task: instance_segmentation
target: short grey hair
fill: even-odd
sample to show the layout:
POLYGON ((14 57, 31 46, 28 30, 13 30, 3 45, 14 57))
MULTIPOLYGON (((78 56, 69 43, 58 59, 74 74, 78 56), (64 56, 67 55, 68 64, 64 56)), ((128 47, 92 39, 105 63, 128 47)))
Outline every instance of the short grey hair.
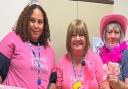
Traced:
POLYGON ((124 40, 124 34, 123 33, 121 24, 120 24, 116 22, 112 22, 108 24, 105 29, 103 33, 102 39, 103 37, 103 42, 107 42, 105 40, 107 30, 111 28, 118 29, 120 30, 120 34, 121 36, 119 44, 120 43, 124 40))

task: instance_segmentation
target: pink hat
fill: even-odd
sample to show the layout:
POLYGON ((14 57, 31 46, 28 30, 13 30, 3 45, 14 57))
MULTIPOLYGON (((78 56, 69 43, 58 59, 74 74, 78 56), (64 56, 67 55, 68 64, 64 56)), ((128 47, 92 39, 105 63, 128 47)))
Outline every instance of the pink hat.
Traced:
POLYGON ((119 22, 117 23, 121 24, 122 28, 122 31, 125 38, 125 36, 127 28, 127 18, 122 15, 116 14, 111 14, 113 15, 108 15, 103 17, 100 24, 100 36, 103 41, 103 34, 106 27, 109 23, 114 22, 119 22))

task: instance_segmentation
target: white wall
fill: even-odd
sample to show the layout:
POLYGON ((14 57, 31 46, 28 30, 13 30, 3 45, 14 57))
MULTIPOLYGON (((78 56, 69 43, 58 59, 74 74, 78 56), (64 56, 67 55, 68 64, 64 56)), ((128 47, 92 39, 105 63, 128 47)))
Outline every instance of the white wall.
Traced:
MULTIPOLYGON (((68 26, 70 22, 77 18, 77 3, 76 1, 66 0, 41 0, 41 4, 42 6, 45 10, 48 16, 49 20, 50 29, 51 33, 51 37, 52 41, 51 42, 55 50, 55 52, 56 62, 66 51, 66 35, 68 26)), ((99 24, 101 19, 103 15, 110 13, 112 13, 113 9, 113 5, 95 3, 85 2, 79 1, 78 10, 79 8, 78 14, 79 19, 85 20, 86 23, 88 28, 90 39, 91 42, 93 36, 99 36, 99 24)), ((1 13, 0 16, 0 41, 7 33, 7 32, 11 31, 11 27, 15 24, 18 17, 21 11, 24 7, 28 4, 29 0, 2 0, 2 1, 0 4, 1 13)))
MULTIPOLYGON (((72 20, 76 19, 77 15, 76 16, 77 10, 76 12, 77 7, 77 3, 75 1, 65 0, 41 0, 42 5, 45 10, 47 13, 49 20, 50 27, 51 33, 51 37, 53 46, 55 49, 56 56, 56 60, 66 52, 65 41, 66 36, 67 28, 69 24, 72 20)), ((79 2, 78 8, 79 10, 78 12, 79 16, 77 17, 86 21, 89 32, 90 38, 91 40, 93 36, 98 36, 99 31, 99 24, 102 17, 102 16, 113 12, 114 13, 119 13, 125 15, 127 18, 128 16, 128 0, 115 0, 114 7, 112 5, 104 4, 93 3, 85 2, 79 2)), ((28 4, 29 0, 0 0, 0 11, 1 9, 0 18, 0 41, 10 30, 11 32, 11 27, 15 25, 17 19, 21 11, 24 7, 28 4)), ((128 32, 127 30, 126 38, 128 38, 128 32)))
POLYGON ((12 26, 14 26, 19 15, 21 11, 25 6, 26 4, 27 6, 28 0, 0 0, 0 11, 1 9, 0 14, 0 40, 10 31, 12 26))
MULTIPOLYGON (((118 13, 123 15, 127 17, 128 20, 128 0, 114 0, 114 2, 113 13, 118 13)), ((127 28, 126 39, 127 41, 128 39, 128 30, 127 28)))
MULTIPOLYGON (((42 5, 43 7, 47 13, 49 20, 51 35, 52 42, 53 46, 55 49, 56 57, 57 62, 59 58, 66 53, 66 35, 68 26, 70 23, 72 21, 77 18, 77 1, 65 0, 42 0, 42 5)), ((107 14, 113 12, 113 6, 108 4, 104 4, 94 3, 79 1, 78 4, 78 18, 83 20, 86 22, 88 29, 91 43, 92 41, 92 37, 95 36, 99 36, 99 24, 102 17, 107 14)))

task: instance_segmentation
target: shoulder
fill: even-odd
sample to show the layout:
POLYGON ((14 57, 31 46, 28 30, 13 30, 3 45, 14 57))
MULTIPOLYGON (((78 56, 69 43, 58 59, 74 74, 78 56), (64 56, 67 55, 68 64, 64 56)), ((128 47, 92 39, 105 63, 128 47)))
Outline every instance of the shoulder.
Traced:
POLYGON ((120 48, 121 52, 122 52, 128 49, 128 41, 126 41, 128 40, 124 41, 120 44, 120 48))
POLYGON ((123 43, 122 41, 120 48, 121 46, 122 52, 122 58, 124 59, 128 59, 128 41, 124 41, 123 43))
POLYGON ((87 53, 87 57, 93 61, 94 60, 95 61, 96 59, 96 61, 100 59, 100 58, 99 54, 92 52, 92 50, 90 48, 87 53))
POLYGON ((126 62, 128 62, 128 49, 125 49, 122 54, 122 60, 126 62))
POLYGON ((121 49, 123 49, 122 54, 123 56, 127 56, 128 58, 128 40, 124 41, 121 43, 121 49))
POLYGON ((16 36, 16 35, 15 31, 12 31, 8 32, 7 36, 16 36))
POLYGON ((43 47, 45 51, 52 53, 54 53, 54 48, 49 44, 46 46, 42 45, 42 47, 43 47))
POLYGON ((3 38, 1 42, 4 43, 14 43, 14 42, 18 43, 19 42, 16 42, 20 40, 21 42, 21 38, 14 32, 16 31, 12 31, 10 32, 3 38))
POLYGON ((8 33, 7 34, 3 39, 13 39, 16 35, 17 34, 13 31, 12 31, 8 33))
POLYGON ((66 54, 65 54, 61 57, 59 59, 59 65, 62 65, 70 62, 70 58, 67 52, 66 54))
POLYGON ((92 65, 93 63, 94 67, 102 66, 103 64, 103 63, 100 56, 98 55, 100 54, 94 53, 93 52, 89 50, 87 56, 87 60, 89 63, 90 61, 92 65))
POLYGON ((17 41, 18 37, 14 31, 9 32, 2 40, 1 39, 0 46, 2 45, 3 47, 14 44, 15 43, 19 43, 17 42, 18 40, 17 41), (3 46, 3 44, 4 44, 4 45, 3 46))

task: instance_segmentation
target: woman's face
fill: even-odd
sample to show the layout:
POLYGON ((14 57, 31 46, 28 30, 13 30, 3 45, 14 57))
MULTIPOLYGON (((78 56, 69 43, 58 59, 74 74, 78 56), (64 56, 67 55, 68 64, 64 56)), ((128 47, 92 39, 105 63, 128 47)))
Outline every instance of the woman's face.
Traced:
POLYGON ((79 53, 77 54, 82 53, 83 53, 85 48, 86 43, 84 34, 79 34, 73 33, 71 39, 71 45, 70 45, 73 53, 79 53))
POLYGON ((29 25, 29 32, 31 36, 30 39, 35 42, 37 42, 43 31, 44 24, 44 20, 43 15, 40 9, 36 8, 33 10, 33 12, 30 18, 29 25))
POLYGON ((106 43, 112 45, 118 44, 120 41, 121 33, 120 35, 120 30, 119 29, 109 28, 111 29, 107 29, 106 33, 106 37, 105 40, 106 38, 106 43))

